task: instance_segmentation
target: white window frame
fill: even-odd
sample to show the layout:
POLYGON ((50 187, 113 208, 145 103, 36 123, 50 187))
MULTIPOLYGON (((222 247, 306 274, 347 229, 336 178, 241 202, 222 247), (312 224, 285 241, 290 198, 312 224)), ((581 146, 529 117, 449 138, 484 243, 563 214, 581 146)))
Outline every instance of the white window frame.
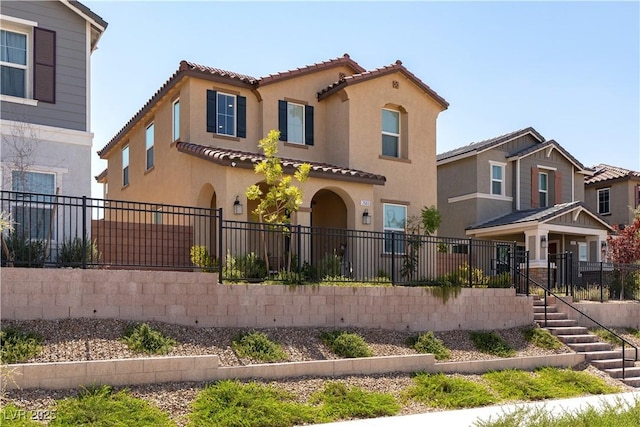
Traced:
POLYGON ((221 92, 218 91, 216 94, 216 134, 226 136, 235 137, 237 134, 237 95, 221 92), (222 113, 218 107, 218 103, 221 96, 230 97, 234 99, 233 113, 232 117, 233 127, 233 133, 225 133, 221 132, 221 127, 219 120, 220 117, 228 117, 227 113, 222 113))
POLYGON ((305 113, 305 105, 297 103, 287 101, 287 142, 292 144, 305 145, 306 114, 305 113), (300 140, 296 140, 292 139, 294 135, 292 131, 292 116, 290 113, 290 107, 299 108, 301 112, 302 121, 300 135, 300 140))
POLYGON ((145 170, 147 171, 151 169, 155 166, 155 152, 154 148, 155 136, 155 129, 154 122, 153 122, 146 126, 145 131, 145 170), (149 162, 150 158, 149 157, 151 154, 151 162, 149 162))
MULTIPOLYGON (((397 110, 387 108, 383 108, 381 112, 381 118, 382 120, 382 111, 388 111, 396 115, 397 115, 398 127, 398 133, 389 132, 384 130, 382 125, 383 121, 381 120, 381 136, 390 136, 396 138, 397 152, 397 156, 394 156, 387 154, 382 153, 384 156, 391 157, 401 158, 402 155, 401 150, 401 112, 397 110)), ((381 149, 382 152, 382 146, 381 149)))
POLYGON ((505 175, 506 163, 497 162, 493 161, 490 161, 490 194, 494 195, 505 196, 505 175), (500 168, 501 177, 500 179, 494 178, 494 168, 500 168), (493 187, 494 182, 500 182, 500 193, 495 193, 493 187))
POLYGON ((597 192, 597 210, 598 214, 605 215, 611 214, 611 189, 612 188, 608 187, 606 188, 598 189, 597 192), (608 196, 607 199, 607 211, 605 212, 601 211, 601 203, 600 198, 602 193, 603 194, 606 192, 608 196))
POLYGON ((130 167, 129 169, 130 161, 130 154, 129 145, 127 145, 122 148, 121 154, 122 164, 122 187, 127 187, 130 183, 130 167), (125 151, 126 153, 126 163, 125 160, 125 151))
POLYGON ((39 102, 33 99, 33 67, 32 63, 33 51, 33 28, 38 26, 37 22, 9 16, 5 15, 0 15, 0 21, 2 29, 9 32, 24 34, 26 37, 26 65, 12 63, 0 61, 1 65, 25 70, 25 98, 8 95, 0 94, 0 100, 15 103, 36 106, 39 102))
POLYGON ((549 207, 549 199, 548 195, 549 185, 549 176, 548 172, 539 172, 538 177, 538 187, 539 207, 549 207), (542 176, 546 176, 546 188, 542 189, 542 176), (544 193, 544 205, 542 202, 541 197, 544 193))
POLYGON ((580 262, 584 262, 588 261, 588 246, 586 242, 578 242, 578 259, 580 262))
POLYGON ((180 98, 174 100, 172 104, 172 141, 174 142, 180 139, 180 98), (177 115, 176 112, 176 107, 177 109, 177 115))
POLYGON ((407 207, 406 205, 390 203, 383 203, 383 231, 385 235, 385 239, 383 245, 384 254, 390 254, 392 253, 387 246, 387 242, 386 233, 394 233, 398 236, 401 236, 400 239, 395 241, 400 243, 401 250, 396 250, 394 254, 404 254, 404 237, 406 229, 407 213, 407 207), (388 224, 387 212, 392 212, 398 208, 402 208, 404 211, 404 224, 388 224))

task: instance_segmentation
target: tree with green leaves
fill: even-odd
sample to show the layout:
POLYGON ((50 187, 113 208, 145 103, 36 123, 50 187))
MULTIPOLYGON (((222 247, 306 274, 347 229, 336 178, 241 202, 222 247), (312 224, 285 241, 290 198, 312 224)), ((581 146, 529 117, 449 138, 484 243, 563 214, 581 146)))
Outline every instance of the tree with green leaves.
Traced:
MULTIPOLYGON (((290 233, 289 227, 291 214, 298 211, 303 199, 302 189, 292 183, 292 178, 302 185, 308 178, 311 166, 307 162, 299 165, 292 176, 284 173, 281 160, 277 155, 280 132, 276 130, 271 130, 266 137, 259 141, 259 146, 264 153, 265 159, 255 165, 254 169, 257 174, 262 174, 268 189, 263 192, 258 184, 251 185, 246 192, 247 199, 260 201, 253 213, 257 215, 258 221, 262 224, 264 232, 266 225, 278 226, 282 228, 283 233, 290 233)), ((265 237, 263 232, 261 237, 264 249, 267 271, 269 271, 269 263, 265 237)), ((287 272, 290 272, 291 256, 291 251, 288 251, 287 272)))
POLYGON ((441 215, 435 206, 422 208, 420 217, 414 216, 408 218, 406 224, 406 235, 405 239, 406 247, 403 263, 400 273, 404 277, 410 281, 415 279, 414 275, 418 268, 419 254, 419 250, 424 242, 422 238, 423 233, 428 236, 435 232, 439 227, 441 223, 441 215))

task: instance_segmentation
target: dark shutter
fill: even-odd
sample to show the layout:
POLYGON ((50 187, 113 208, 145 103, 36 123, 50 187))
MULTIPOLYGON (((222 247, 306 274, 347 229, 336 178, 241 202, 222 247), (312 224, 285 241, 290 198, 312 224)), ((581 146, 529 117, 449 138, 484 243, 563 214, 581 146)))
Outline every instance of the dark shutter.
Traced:
POLYGON ((535 208, 539 207, 539 193, 538 182, 539 176, 538 178, 539 171, 537 167, 532 167, 531 170, 531 208, 535 208))
POLYGON ((314 107, 306 105, 305 108, 305 145, 314 146, 314 107))
POLYGON ((246 97, 241 96, 237 96, 237 116, 236 121, 237 119, 237 136, 241 138, 246 138, 246 97))
POLYGON ((561 204, 562 202, 562 175, 560 171, 555 171, 555 181, 554 185, 555 195, 555 204, 561 204))
POLYGON ((287 141, 287 102, 279 99, 278 110, 279 115, 278 118, 278 126, 280 133, 280 141, 287 141))
POLYGON ((217 113, 217 92, 213 90, 207 90, 207 109, 206 113, 207 121, 207 132, 217 133, 216 123, 217 113))
POLYGON ((55 103, 55 84, 56 32, 36 27, 34 29, 34 99, 44 102, 51 103, 55 103))

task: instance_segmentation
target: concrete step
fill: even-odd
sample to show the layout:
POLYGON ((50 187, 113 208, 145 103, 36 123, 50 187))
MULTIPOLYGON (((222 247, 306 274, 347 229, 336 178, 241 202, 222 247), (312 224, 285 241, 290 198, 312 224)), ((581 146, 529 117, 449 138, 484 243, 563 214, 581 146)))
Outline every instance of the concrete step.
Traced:
MULTIPOLYGON (((640 367, 629 367, 625 369, 625 378, 631 378, 640 377, 640 367)), ((611 369, 605 369, 604 372, 608 373, 611 377, 616 378, 622 378, 623 371, 622 368, 613 368, 611 369)))
MULTIPOLYGON (((622 350, 610 350, 608 351, 592 351, 584 352, 586 360, 590 362, 594 360, 613 359, 618 359, 622 357, 622 350)), ((635 355, 635 351, 632 352, 627 349, 626 354, 627 358, 633 358, 635 355)))
POLYGON ((598 342, 592 343, 567 343, 567 345, 573 350, 580 353, 585 352, 607 351, 611 351, 611 345, 606 343, 598 342))
POLYGON ((548 320, 545 322, 544 320, 536 322, 542 327, 548 327, 546 328, 555 327, 564 327, 577 326, 578 324, 579 323, 575 320, 571 319, 557 319, 553 320, 548 320))
POLYGON ((590 343, 599 342, 599 338, 597 336, 590 334, 572 334, 570 335, 556 335, 557 338, 562 342, 566 344, 573 343, 590 343))
MULTIPOLYGON (((567 317, 566 313, 558 312, 547 312, 546 315, 547 320, 560 320, 567 319, 567 317)), ((540 312, 542 313, 534 313, 534 320, 537 321, 544 321, 545 317, 545 312, 540 312)))
MULTIPOLYGON (((619 358, 614 359, 610 359, 592 360, 590 363, 595 367, 601 370, 613 369, 622 367, 623 359, 619 358)), ((625 367, 632 367, 635 365, 633 360, 624 360, 625 367)))
MULTIPOLYGON (((544 313, 545 311, 545 306, 543 305, 534 305, 534 313, 544 313)), ((557 306, 555 305, 548 305, 547 308, 547 312, 550 313, 556 313, 557 311, 557 306)))
POLYGON ((586 335, 590 333, 586 327, 576 326, 570 326, 568 327, 547 327, 548 330, 553 334, 557 336, 560 335, 586 335))
POLYGON ((623 380, 620 380, 624 383, 630 386, 640 388, 640 377, 632 377, 630 378, 628 377, 623 380))

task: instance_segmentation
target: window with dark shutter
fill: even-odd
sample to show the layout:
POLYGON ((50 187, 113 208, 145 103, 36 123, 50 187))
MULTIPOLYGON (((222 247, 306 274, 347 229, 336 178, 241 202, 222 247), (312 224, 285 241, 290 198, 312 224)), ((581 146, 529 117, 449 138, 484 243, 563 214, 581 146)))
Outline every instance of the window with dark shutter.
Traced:
POLYGON ((555 194, 555 204, 561 204, 563 199, 562 198, 562 175, 560 171, 556 171, 555 174, 555 190, 554 188, 555 194))
POLYGON ((278 126, 280 133, 280 141, 287 141, 287 102, 279 99, 278 110, 278 126))
POLYGON ((207 121, 207 132, 216 133, 217 109, 216 110, 217 104, 217 92, 213 90, 207 90, 207 109, 206 113, 207 121))
POLYGON ((246 138, 246 97, 241 96, 237 96, 237 136, 241 138, 246 138))
POLYGON ((538 178, 539 171, 537 167, 532 167, 531 170, 531 208, 535 208, 539 207, 539 195, 538 184, 539 176, 538 178))
POLYGON ((314 117, 313 113, 314 107, 306 105, 305 108, 305 145, 314 146, 314 117))
POLYGON ((291 103, 283 100, 279 100, 278 107, 278 126, 280 133, 280 140, 282 141, 310 146, 314 145, 314 106, 291 103))
POLYGON ((44 102, 55 103, 55 84, 56 32, 36 27, 34 30, 34 99, 44 102))

